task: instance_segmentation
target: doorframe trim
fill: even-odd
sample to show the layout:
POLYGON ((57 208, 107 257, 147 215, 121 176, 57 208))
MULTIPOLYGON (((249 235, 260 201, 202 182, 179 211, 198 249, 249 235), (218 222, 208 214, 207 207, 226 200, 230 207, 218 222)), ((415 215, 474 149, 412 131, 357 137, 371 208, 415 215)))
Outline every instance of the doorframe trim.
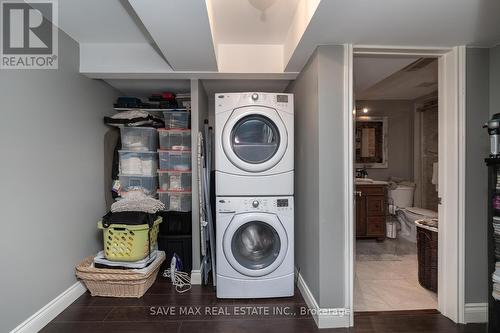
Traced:
MULTIPOLYGON (((452 281, 451 286, 447 288, 441 288, 438 297, 438 310, 445 316, 458 323, 464 323, 465 319, 465 191, 465 134, 465 108, 466 70, 465 66, 466 46, 461 46, 442 48, 382 46, 369 46, 345 44, 344 113, 344 129, 345 137, 344 162, 346 182, 344 193, 346 199, 345 246, 347 257, 345 280, 345 298, 346 308, 353 310, 354 274, 354 210, 353 197, 354 175, 353 164, 352 113, 354 101, 352 75, 354 54, 393 55, 424 56, 434 56, 440 59, 439 101, 440 105, 440 112, 445 113, 453 119, 451 131, 446 131, 449 136, 446 140, 455 145, 446 145, 448 152, 457 163, 452 166, 453 172, 439 172, 447 176, 442 182, 446 185, 456 183, 456 193, 446 191, 447 198, 442 207, 445 216, 456 216, 457 223, 442 223, 440 227, 439 240, 441 249, 446 248, 449 252, 456 250, 455 254, 447 255, 439 254, 438 262, 441 267, 439 281, 452 281), (443 101, 446 96, 447 100, 443 101)), ((443 163, 439 165, 442 170, 443 163)))
POLYGON ((353 304, 354 300, 354 243, 355 239, 354 228, 354 204, 353 200, 354 196, 354 179, 353 175, 354 167, 354 160, 353 149, 354 145, 353 134, 354 117, 353 66, 353 44, 345 44, 344 47, 344 138, 344 176, 345 182, 344 191, 346 219, 346 224, 344 230, 345 258, 350 258, 344 262, 344 270, 345 274, 344 279, 345 283, 344 290, 344 297, 345 307, 351 311, 349 318, 349 327, 354 326, 353 304))

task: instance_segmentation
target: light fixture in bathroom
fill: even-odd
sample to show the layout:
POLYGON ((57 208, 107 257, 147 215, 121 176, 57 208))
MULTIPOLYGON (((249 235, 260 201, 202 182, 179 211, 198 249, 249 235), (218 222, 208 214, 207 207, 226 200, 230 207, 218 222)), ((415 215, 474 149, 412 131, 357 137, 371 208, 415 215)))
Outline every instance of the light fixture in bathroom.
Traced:
POLYGON ((363 113, 367 114, 365 113, 368 113, 369 110, 367 109, 369 108, 363 108, 362 112, 363 110, 363 113))

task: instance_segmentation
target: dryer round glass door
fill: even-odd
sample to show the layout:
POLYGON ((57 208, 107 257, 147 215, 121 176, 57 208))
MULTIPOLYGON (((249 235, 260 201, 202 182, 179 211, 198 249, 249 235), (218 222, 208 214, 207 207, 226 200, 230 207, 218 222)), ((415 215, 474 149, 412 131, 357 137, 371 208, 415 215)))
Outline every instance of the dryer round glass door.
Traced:
POLYGON ((232 149, 238 158, 245 162, 253 164, 259 164, 270 160, 276 153, 279 147, 280 139, 280 135, 276 126, 269 118, 261 115, 250 115, 244 117, 237 122, 231 133, 231 141, 232 149))
POLYGON ((226 258, 233 268, 240 273, 249 276, 263 276, 268 274, 275 270, 282 262, 286 254, 288 243, 286 232, 276 215, 264 213, 247 213, 235 216, 226 230, 223 241, 223 247, 226 258))
POLYGON ((270 169, 280 162, 286 152, 288 141, 286 128, 281 118, 276 110, 268 107, 256 106, 244 107, 235 109, 226 123, 222 135, 222 143, 225 155, 237 168, 250 172, 261 172, 270 169))

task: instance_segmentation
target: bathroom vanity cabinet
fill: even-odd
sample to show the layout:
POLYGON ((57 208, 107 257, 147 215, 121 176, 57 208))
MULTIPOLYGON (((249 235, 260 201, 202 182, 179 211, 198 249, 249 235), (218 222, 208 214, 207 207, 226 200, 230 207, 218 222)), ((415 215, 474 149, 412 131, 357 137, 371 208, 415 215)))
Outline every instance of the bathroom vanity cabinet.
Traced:
POLYGON ((387 200, 387 188, 386 184, 356 184, 356 238, 375 238, 379 241, 383 241, 386 236, 386 222, 387 200))

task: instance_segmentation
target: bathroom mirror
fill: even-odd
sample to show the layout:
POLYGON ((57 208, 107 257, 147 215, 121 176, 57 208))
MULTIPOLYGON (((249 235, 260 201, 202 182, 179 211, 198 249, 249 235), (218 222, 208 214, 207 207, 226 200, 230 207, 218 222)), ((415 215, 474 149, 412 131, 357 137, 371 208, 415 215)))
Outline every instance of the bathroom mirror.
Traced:
POLYGON ((388 124, 387 117, 380 117, 360 116, 356 118, 355 144, 356 152, 356 168, 388 168, 387 145, 387 131, 388 124))

